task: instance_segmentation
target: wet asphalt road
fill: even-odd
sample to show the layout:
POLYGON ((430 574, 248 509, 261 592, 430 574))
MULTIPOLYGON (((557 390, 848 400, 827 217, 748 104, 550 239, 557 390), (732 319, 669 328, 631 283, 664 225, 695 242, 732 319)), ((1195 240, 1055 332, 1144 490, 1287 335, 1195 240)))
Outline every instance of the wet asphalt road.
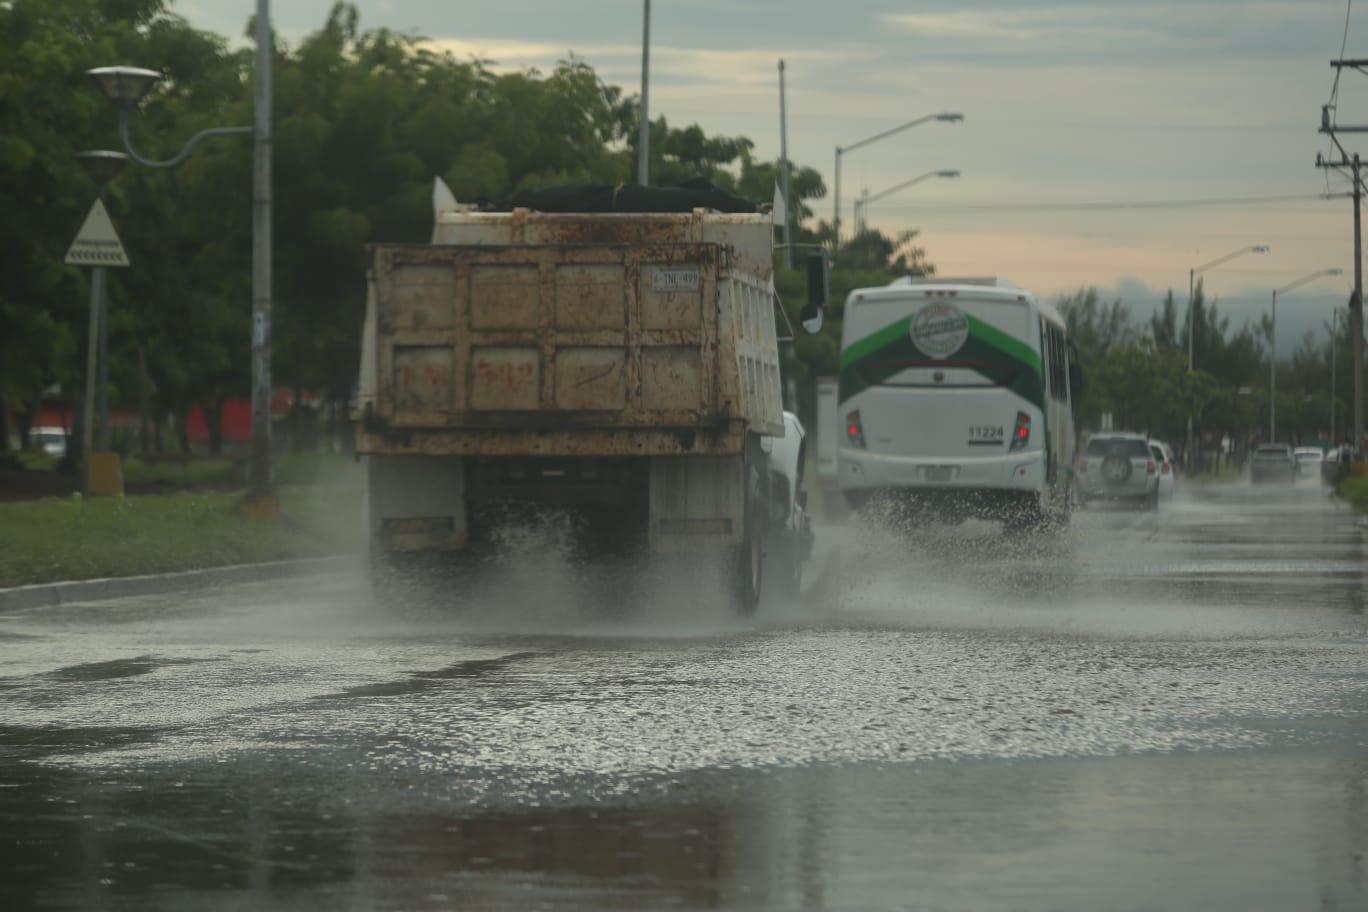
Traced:
POLYGON ((0 615, 0 908, 164 909, 725 908, 744 909, 1368 909, 1368 531, 1314 486, 1275 490, 1234 486, 1196 490, 1153 515, 1119 510, 1083 513, 1058 541, 1011 540, 987 524, 903 533, 861 527, 821 528, 820 578, 798 605, 770 605, 752 622, 729 618, 705 580, 687 576, 620 590, 621 603, 562 563, 554 536, 527 535, 510 565, 487 578, 459 615, 372 604, 358 576, 0 615))

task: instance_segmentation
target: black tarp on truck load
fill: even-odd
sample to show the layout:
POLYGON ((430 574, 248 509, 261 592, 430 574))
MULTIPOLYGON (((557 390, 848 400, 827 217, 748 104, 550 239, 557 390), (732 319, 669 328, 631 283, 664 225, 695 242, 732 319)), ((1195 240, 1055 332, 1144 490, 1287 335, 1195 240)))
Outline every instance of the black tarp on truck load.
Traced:
POLYGON ((580 184, 519 192, 495 209, 502 212, 522 208, 547 213, 687 213, 699 208, 728 213, 756 213, 757 205, 752 201, 723 192, 708 182, 702 179, 674 187, 643 186, 636 184, 611 185, 605 184, 580 184))

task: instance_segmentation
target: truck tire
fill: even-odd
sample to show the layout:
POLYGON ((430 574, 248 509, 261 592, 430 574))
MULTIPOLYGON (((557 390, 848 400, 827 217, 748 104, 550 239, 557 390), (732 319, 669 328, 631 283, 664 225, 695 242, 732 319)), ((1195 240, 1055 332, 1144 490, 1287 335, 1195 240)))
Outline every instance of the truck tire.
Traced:
POLYGON ((768 564, 765 576, 767 590, 773 595, 787 602, 797 599, 801 590, 802 567, 795 542, 789 537, 772 536, 767 550, 768 564))
POLYGON ((744 505, 742 542, 733 555, 731 572, 734 607, 737 613, 746 616, 754 614, 760 604, 765 557, 767 502, 765 481, 768 477, 765 456, 756 437, 748 434, 743 464, 744 505))

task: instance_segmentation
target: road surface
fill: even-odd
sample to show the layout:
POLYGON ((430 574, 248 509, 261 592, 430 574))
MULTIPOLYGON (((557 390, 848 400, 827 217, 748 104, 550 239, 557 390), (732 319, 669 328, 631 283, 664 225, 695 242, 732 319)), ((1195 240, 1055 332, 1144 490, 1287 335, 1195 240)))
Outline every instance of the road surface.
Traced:
POLYGON ((1368 909, 1368 534, 1317 486, 1262 490, 1239 484, 1192 490, 1156 513, 1088 511, 1058 540, 1015 539, 973 522, 953 529, 819 528, 821 576, 797 605, 771 605, 749 622, 730 618, 705 579, 661 572, 651 586, 611 590, 562 563, 556 529, 521 536, 514 558, 465 595, 461 612, 373 604, 359 576, 0 615, 0 907, 122 909, 1113 909, 1368 909))

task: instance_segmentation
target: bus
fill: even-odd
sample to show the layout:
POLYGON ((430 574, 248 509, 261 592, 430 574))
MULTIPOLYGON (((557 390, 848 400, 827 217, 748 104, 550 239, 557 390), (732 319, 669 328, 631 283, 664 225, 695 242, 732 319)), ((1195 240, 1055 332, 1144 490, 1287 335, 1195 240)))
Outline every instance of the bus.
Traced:
POLYGON ((851 508, 859 511, 872 501, 891 503, 917 516, 949 520, 970 516, 999 520, 1010 526, 1027 527, 1068 520, 1071 505, 1075 438, 1073 398, 1082 381, 1075 350, 1058 313, 1021 288, 998 278, 901 278, 884 287, 857 289, 848 296, 844 312, 838 394, 840 422, 838 458, 839 486, 851 508))

